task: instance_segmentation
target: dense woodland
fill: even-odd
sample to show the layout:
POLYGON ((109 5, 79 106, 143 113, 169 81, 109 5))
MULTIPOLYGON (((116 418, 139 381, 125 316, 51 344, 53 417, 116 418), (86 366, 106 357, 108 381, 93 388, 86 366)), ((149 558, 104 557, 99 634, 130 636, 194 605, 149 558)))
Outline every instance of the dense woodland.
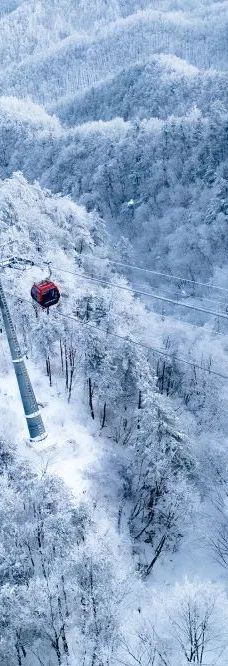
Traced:
POLYGON ((86 0, 4 0, 0 10, 0 208, 1 258, 11 255, 32 260, 29 268, 5 268, 1 276, 22 349, 25 353, 43 417, 48 419, 51 431, 47 448, 33 453, 6 391, 15 400, 10 359, 2 325, 0 336, 0 397, 3 418, 0 427, 1 521, 0 576, 0 661, 3 666, 184 666, 188 663, 225 666, 227 662, 228 480, 227 433, 227 274, 228 113, 227 106, 227 8, 225 2, 121 0, 90 2, 86 0), (48 265, 61 290, 61 303, 48 314, 31 305, 30 290, 33 281, 45 277, 48 265), (73 470, 82 423, 94 443, 98 463, 88 461, 75 480, 63 474, 66 447, 70 442, 73 470))

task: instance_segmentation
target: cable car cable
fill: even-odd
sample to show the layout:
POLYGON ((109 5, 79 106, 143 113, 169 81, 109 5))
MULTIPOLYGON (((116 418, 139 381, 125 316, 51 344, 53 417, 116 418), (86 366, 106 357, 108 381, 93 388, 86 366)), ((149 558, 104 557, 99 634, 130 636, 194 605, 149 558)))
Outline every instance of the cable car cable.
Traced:
MULTIPOLYGON (((188 309, 208 314, 228 320, 228 315, 224 313, 215 312, 211 310, 188 304, 182 303, 173 299, 168 298, 154 293, 145 291, 137 290, 106 280, 95 278, 86 273, 82 275, 76 271, 75 272, 60 268, 56 266, 52 265, 52 268, 57 271, 70 274, 89 281, 113 287, 125 291, 129 292, 133 295, 136 294, 149 297, 163 302, 167 302, 173 305, 179 306, 188 309)), ((33 264, 38 267, 42 269, 42 265, 38 264, 33 264)))
MULTIPOLYGON (((128 338, 117 333, 113 333, 104 329, 98 328, 97 326, 86 323, 84 325, 94 329, 98 331, 101 331, 106 334, 124 340, 125 342, 129 342, 134 345, 139 346, 150 351, 159 355, 163 355, 170 358, 193 367, 199 369, 204 372, 215 375, 228 381, 228 375, 223 375, 222 373, 204 368, 198 364, 176 356, 175 354, 170 354, 164 351, 157 349, 142 342, 128 338)), ((62 313, 57 313, 57 316, 72 320, 79 324, 83 325, 75 317, 63 315, 62 313)))
MULTIPOLYGON (((58 271, 69 273, 73 275, 75 275, 75 273, 71 271, 63 269, 57 269, 57 267, 55 267, 55 270, 60 270, 58 271)), ((189 326, 196 328, 201 328, 195 324, 191 322, 190 321, 189 326)), ((225 334, 224 333, 216 332, 216 336, 224 337, 225 334)), ((182 325, 188 325, 188 323, 184 320, 179 320, 177 321, 181 321, 182 325)), ((159 313, 157 313, 153 310, 150 312, 156 316, 159 316, 159 313)), ((215 316, 220 317, 223 315, 220 313, 213 313, 215 316)), ((34 264, 33 262, 33 265, 38 267, 41 268, 43 267, 39 264, 34 264)), ((19 272, 23 272, 23 269, 18 269, 19 272)), ((212 332, 214 331, 209 331, 210 334, 214 333, 212 332)), ((165 317, 170 316, 166 314, 165 317)), ((81 279, 82 278, 84 277, 80 275, 81 279)), ((131 289, 128 290, 131 292, 131 289)), ((122 287, 120 286, 120 288, 124 288, 122 287)), ((79 275, 78 272, 77 275, 79 275)))
MULTIPOLYGON (((76 271, 72 271, 58 267, 54 265, 49 262, 54 270, 75 276, 79 277, 81 279, 87 279, 87 280, 120 289, 131 293, 145 296, 181 307, 212 315, 218 317, 228 320, 228 315, 223 312, 215 312, 211 310, 188 304, 165 297, 161 295, 132 288, 127 287, 105 280, 88 275, 90 274, 85 273, 82 275, 76 271)), ((45 263, 44 265, 33 263, 34 266, 41 268, 45 267, 45 263)))
MULTIPOLYGON (((144 268, 139 266, 113 260, 108 257, 100 257, 97 259, 101 260, 106 261, 111 264, 118 265, 127 268, 140 271, 154 275, 168 278, 172 280, 175 280, 209 288, 220 290, 228 293, 228 289, 220 286, 208 283, 204 283, 199 281, 193 280, 188 279, 181 276, 176 276, 171 274, 167 274, 162 272, 154 271, 150 269, 144 268)), ((91 258, 91 255, 83 254, 83 257, 91 258)))
MULTIPOLYGON (((86 326, 95 330, 99 332, 99 331, 116 338, 121 339, 124 341, 143 348, 156 354, 165 356, 171 359, 187 365, 200 370, 207 373, 207 374, 214 375, 223 379, 228 380, 228 375, 225 375, 216 371, 203 368, 198 364, 179 357, 174 354, 166 352, 162 350, 157 349, 142 342, 128 338, 117 333, 113 333, 110 331, 100 328, 95 325, 87 323, 83 324, 77 319, 71 315, 65 315, 59 312, 54 314, 56 318, 60 317, 65 319, 74 321, 77 325, 82 326, 86 326)), ((31 301, 23 297, 19 297, 19 300, 26 302, 32 305, 31 301)), ((7 291, 7 293, 12 295, 12 292, 7 291)))

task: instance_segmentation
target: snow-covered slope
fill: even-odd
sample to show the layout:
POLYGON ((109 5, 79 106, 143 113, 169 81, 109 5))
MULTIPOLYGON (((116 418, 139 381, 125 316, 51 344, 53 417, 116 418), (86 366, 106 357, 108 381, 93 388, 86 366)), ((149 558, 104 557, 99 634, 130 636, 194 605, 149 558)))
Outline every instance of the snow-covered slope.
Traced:
MULTIPOLYGON (((198 428, 194 420, 198 409, 209 424, 207 409, 217 394, 218 382, 206 392, 204 384, 205 376, 198 377, 188 402, 192 415, 186 413, 182 422, 189 425, 189 441, 180 434, 181 422, 176 420, 169 406, 169 399, 158 396, 154 374, 154 361, 148 362, 147 353, 130 342, 129 338, 145 340, 151 325, 161 327, 127 291, 120 299, 117 282, 123 290, 128 283, 112 272, 102 257, 110 252, 99 218, 78 207, 68 199, 53 196, 36 185, 31 187, 20 174, 0 183, 0 208, 3 244, 12 241, 11 250, 15 255, 33 259, 35 265, 20 275, 11 268, 4 270, 4 285, 22 345, 27 348, 28 364, 49 433, 49 440, 37 454, 24 452, 24 443, 20 456, 29 458, 33 469, 54 488, 50 475, 54 473, 63 478, 74 494, 78 510, 93 517, 92 533, 86 528, 86 551, 95 563, 98 548, 104 548, 104 566, 106 572, 115 565, 119 571, 110 582, 112 589, 112 629, 108 614, 105 637, 101 631, 97 645, 100 655, 111 655, 115 641, 114 663, 126 653, 119 635, 120 628, 124 640, 135 642, 140 623, 137 617, 139 603, 143 616, 147 611, 150 595, 161 595, 160 610, 152 604, 151 612, 156 614, 156 631, 166 631, 169 649, 179 659, 178 643, 173 642, 171 627, 163 627, 163 609, 162 594, 164 571, 158 567, 158 579, 153 577, 149 586, 137 580, 132 568, 130 535, 135 538, 144 521, 151 540, 135 541, 134 559, 143 574, 149 573, 158 559, 178 547, 183 554, 197 525, 206 523, 204 515, 215 477, 213 468, 214 452, 210 445, 210 459, 207 463, 207 490, 202 491, 202 470, 205 465, 203 442, 199 453, 190 435, 198 428), (51 261, 62 292, 61 303, 53 314, 40 313, 37 318, 28 298, 31 282, 46 275, 45 261, 51 261), (156 495, 156 530, 148 531, 151 489, 156 495), (103 285, 86 279, 96 267, 102 267, 103 285), (169 514, 171 505, 176 520, 166 524, 169 514), (143 501, 143 514, 137 517, 136 506, 143 501), (47 358, 50 364, 45 386, 44 372, 47 358), (129 602, 134 623, 128 627, 129 602), (92 395, 88 391, 88 377, 92 382, 92 395), (128 601, 120 593, 120 583, 125 591, 128 601), (143 402, 139 410, 139 391, 143 402), (199 403, 203 396, 204 412, 199 403), (179 543, 181 530, 183 546, 179 543)), ((22 561, 29 583, 24 601, 25 613, 17 626, 29 660, 34 651, 41 659, 46 648, 54 656, 43 630, 43 615, 39 620, 39 636, 27 633, 27 612, 34 618, 41 603, 42 576, 37 589, 37 570, 27 573, 27 560, 22 561), (31 609, 30 589, 33 589, 34 605, 31 609)), ((22 442, 27 436, 15 381, 12 377, 4 339, 2 345, 2 374, 9 373, 7 381, 1 389, 4 419, 1 423, 1 437, 22 442), (11 419, 14 410, 18 412, 16 420, 11 419)), ((90 627, 90 641, 85 648, 81 623, 79 639, 70 634, 84 603, 72 607, 66 618, 67 643, 72 666, 79 666, 85 649, 91 654, 96 634, 94 619, 90 627), (80 643, 79 657, 74 656, 77 639, 80 643)), ((74 592, 71 567, 78 561, 75 585, 82 585, 80 574, 83 558, 86 576, 87 560, 81 540, 77 555, 67 551, 67 564, 62 572, 63 560, 58 561, 59 573, 64 577, 68 600, 74 592)), ((180 389, 179 398, 183 407, 189 384, 184 385, 180 367, 176 366, 175 374, 180 389)), ((96 601, 97 612, 102 613, 105 607, 105 592, 102 588, 102 578, 97 574, 96 583, 101 605, 96 601)), ((224 402, 220 415, 213 414, 213 427, 221 428, 219 437, 223 438, 223 417, 226 407, 224 402)), ((54 601, 56 587, 60 584, 57 573, 49 579, 54 601)), ((221 442, 220 458, 216 462, 221 473, 225 463, 224 446, 221 442)), ((45 624, 51 622, 44 586, 45 624)), ((216 596, 216 611, 218 615, 220 589, 215 586, 211 589, 216 596)), ((3 586, 1 600, 8 603, 7 581, 3 586)), ((8 639, 11 664, 15 657, 13 643, 8 639)), ((171 564, 168 575, 182 581, 171 564)), ((18 596, 18 582, 14 580, 11 594, 18 596)), ((170 597, 178 608, 175 584, 170 597)), ((7 664, 5 646, 1 645, 3 663, 7 664)), ((20 492, 27 493, 30 483, 20 486, 20 492)), ((11 606, 8 610, 11 626, 14 620, 11 606)), ((208 571, 216 572, 209 559, 208 571)), ((163 333, 165 338, 169 322, 165 322, 163 333)), ((188 594, 182 585, 179 596, 188 594)), ((197 589, 192 585, 191 594, 194 598, 197 589)), ((10 480, 10 492, 16 492, 10 480)), ((157 637, 159 651, 163 644, 157 637)), ((166 380, 163 367, 163 383, 165 388, 166 380)), ((59 624, 58 612, 55 607, 56 620, 59 624)))
POLYGON ((186 116, 178 118, 171 116, 167 120, 151 119, 138 122, 117 118, 108 122, 96 121, 65 130, 55 117, 49 117, 37 106, 3 97, 0 103, 1 149, 0 164, 2 177, 8 176, 16 169, 21 169, 29 179, 38 178, 43 186, 51 187, 55 192, 61 191, 86 204, 90 210, 95 208, 109 224, 109 231, 115 234, 115 240, 122 233, 131 240, 137 260, 137 253, 143 253, 145 260, 159 270, 175 272, 181 274, 208 279, 220 268, 225 269, 226 257, 226 203, 224 199, 226 191, 227 123, 227 112, 220 100, 213 101, 205 117, 197 108, 191 110, 186 116), (132 199, 133 205, 127 206, 132 199))
MULTIPOLYGON (((226 600, 221 586, 208 582, 208 576, 219 576, 209 556, 206 571, 201 570, 198 541, 201 530, 207 528, 206 513, 217 474, 225 474, 226 461, 224 440, 226 400, 220 402, 220 413, 216 412, 221 379, 207 385, 204 373, 183 375, 183 370, 175 361, 175 383, 167 383, 166 370, 156 367, 166 395, 176 383, 174 407, 184 409, 183 420, 176 421, 169 405, 170 398, 160 398, 155 386, 154 359, 148 362, 147 353, 130 342, 129 338, 154 343, 148 332, 153 327, 155 339, 170 336, 169 351, 177 350, 177 326, 154 317, 126 291, 119 299, 119 287, 127 288, 127 283, 113 272, 102 257, 111 252, 98 217, 87 213, 68 199, 53 196, 36 185, 32 186, 19 174, 0 183, 1 237, 7 254, 7 241, 11 241, 11 250, 15 255, 33 259, 35 265, 21 274, 10 268, 5 270, 3 280, 22 346, 27 349, 28 364, 50 439, 36 451, 27 452, 24 420, 4 338, 1 342, 2 353, 1 372, 8 380, 1 384, 2 419, 0 440, 15 441, 20 447, 19 465, 25 456, 31 463, 33 488, 27 469, 19 488, 24 502, 36 492, 36 502, 40 477, 56 494, 54 474, 62 478, 73 492, 79 514, 80 535, 77 539, 77 554, 63 546, 62 555, 56 554, 54 562, 59 571, 48 573, 48 584, 51 588, 53 603, 63 575, 64 587, 59 598, 63 604, 65 589, 70 608, 64 616, 70 664, 78 666, 85 655, 91 660, 96 634, 95 616, 86 614, 81 625, 78 619, 84 608, 83 601, 75 604, 74 596, 88 578, 88 561, 93 563, 92 571, 96 571, 96 611, 101 617, 109 599, 108 613, 97 638, 97 649, 101 658, 124 660, 127 645, 132 645, 136 655, 141 648, 137 638, 149 609, 152 614, 156 639, 154 648, 165 655, 167 648, 174 659, 181 659, 178 643, 172 636, 172 626, 163 617, 170 610, 163 598, 163 587, 170 578, 169 604, 176 610, 190 597, 192 603, 201 596, 207 609, 215 596, 215 622, 220 624, 220 602, 225 616, 226 600), (62 292, 61 302, 54 313, 35 315, 29 297, 31 282, 45 276, 45 261, 51 261, 62 292), (151 557, 157 564, 157 573, 148 584, 138 580, 133 570, 133 561, 144 575, 152 568, 151 557), (198 413, 205 429, 210 427, 210 443, 202 438, 200 451, 193 438, 199 440, 198 413), (151 492, 157 493, 156 508, 152 531, 148 532, 151 492), (201 583, 183 583, 184 560, 191 576, 200 571, 201 583), (88 274, 97 270, 102 271, 103 285, 86 279, 88 274), (220 434, 220 452, 215 455, 213 444, 213 429, 220 434), (146 519, 147 538, 140 543, 137 533, 146 519), (179 566, 169 554, 178 547, 179 566), (179 433, 182 426, 188 431, 188 441, 179 433), (132 562, 130 537, 136 540, 132 562), (166 524, 171 509, 176 520, 166 524), (88 378, 92 379, 92 397, 88 391, 88 378), (105 591, 102 582, 107 576, 110 584, 105 591), (50 364, 46 380, 44 375, 47 358, 50 364), (85 625, 91 640, 84 642, 85 625), (163 569, 167 554, 172 561, 163 569), (79 640, 80 649, 75 657, 75 650, 79 640), (73 372, 68 375, 66 361, 73 372), (139 391, 143 402, 139 410, 139 391), (72 581, 72 566, 77 568, 72 581), (158 603, 150 603, 155 594, 158 603), (165 631, 167 638, 166 647, 163 642, 165 631), (129 627, 129 608, 132 620, 129 627)), ((11 598, 16 599, 20 609, 22 592, 24 611, 15 624, 29 661, 34 652, 42 660, 46 650, 55 665, 56 646, 51 648, 52 618, 49 614, 47 589, 38 568, 31 573, 28 560, 24 554, 24 542, 21 536, 20 565, 12 563, 11 598), (21 571, 22 563, 27 580, 26 594, 18 585, 15 570, 21 571), (39 634, 28 631, 28 614, 33 623, 39 614, 39 634), (44 623, 51 628, 47 635, 44 631, 44 623)), ((9 606, 7 569, 0 599, 8 608, 9 627, 15 625, 14 604, 9 606)), ((3 642, 0 647, 3 665, 14 664, 17 653, 9 635, 7 651, 3 642)), ((66 518, 72 506, 65 507, 62 487, 58 487, 61 510, 65 512, 65 530, 68 535, 66 518)), ((192 343, 200 356, 203 345, 192 330, 192 343)), ((44 531, 50 544, 55 535, 50 524, 45 522, 44 531)), ((93 608, 93 594, 86 582, 87 608, 93 608)), ((14 476, 9 465, 9 493, 15 493, 14 476)), ((178 333, 179 343, 186 344, 184 328, 180 326, 178 333)), ((213 345, 222 359, 223 346, 217 344, 216 334, 213 345)), ((36 550, 26 522, 27 543, 36 550)), ((55 605, 52 612, 59 627, 59 612, 55 605)), ((2 445, 2 459, 5 466, 6 444, 2 445)), ((22 516, 17 508, 18 520, 28 520, 27 514, 22 516)), ((150 630, 148 626, 146 642, 149 651, 150 630)), ((37 556, 43 558, 43 541, 37 556)), ((60 642, 59 647, 64 662, 64 651, 60 642)), ((46 509, 42 499, 40 510, 46 509)))
MULTIPOLYGON (((1 61, 1 65, 9 64, 13 61, 23 60, 29 55, 40 53, 45 49, 62 40, 73 33, 92 34, 96 32, 99 27, 108 25, 113 22, 129 16, 140 11, 157 10, 164 15, 169 15, 173 8, 173 4, 166 0, 138 0, 113 0, 108 3, 104 0, 96 0, 92 4, 87 0, 80 0, 76 3, 72 0, 2 0, 0 10, 1 61)), ((213 21, 218 13, 221 19, 226 16, 226 2, 214 2, 209 3, 191 1, 190 5, 182 1, 176 4, 175 20, 206 18, 213 21)))
POLYGON ((114 77, 110 77, 73 97, 68 97, 48 106, 49 112, 57 114, 64 125, 72 126, 95 120, 110 120, 116 116, 122 117, 126 120, 133 118, 140 119, 154 117, 166 118, 170 115, 180 116, 186 114, 195 104, 205 114, 209 113, 213 102, 218 100, 227 107, 227 74, 212 70, 202 71, 186 62, 175 56, 162 54, 154 57, 144 65, 138 64, 124 70, 114 77))
POLYGON ((163 14, 157 10, 149 8, 109 24, 93 33, 84 35, 78 32, 51 46, 47 51, 38 52, 24 58, 21 63, 10 65, 0 71, 0 89, 7 94, 15 94, 21 96, 29 95, 34 99, 45 103, 53 101, 60 96, 73 94, 77 91, 94 84, 108 75, 117 73, 124 67, 129 66, 138 61, 146 62, 154 52, 170 53, 187 60, 192 64, 203 67, 227 67, 226 42, 226 27, 220 18, 198 19, 173 14, 172 12, 163 14))
MULTIPOLYGON (((1 66, 10 65, 13 61, 18 62, 52 47, 68 37, 73 33, 86 36, 87 29, 95 31, 99 24, 115 20, 120 14, 118 2, 108 3, 99 1, 92 4, 88 2, 80 2, 76 3, 72 0, 55 0, 51 2, 47 0, 23 0, 19 2, 13 1, 8 4, 10 15, 5 14, 1 2, 0 39, 1 43, 0 58, 1 66)), ((5 3, 5 10, 7 10, 7 3, 5 3)))

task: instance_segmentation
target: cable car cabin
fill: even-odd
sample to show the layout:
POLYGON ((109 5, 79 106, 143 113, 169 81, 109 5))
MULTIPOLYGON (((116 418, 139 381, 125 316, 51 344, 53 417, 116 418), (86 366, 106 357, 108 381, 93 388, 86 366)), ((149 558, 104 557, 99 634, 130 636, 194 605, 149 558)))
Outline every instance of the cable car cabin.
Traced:
POLYGON ((44 280, 38 283, 34 283, 31 290, 31 295, 34 301, 44 308, 48 308, 53 305, 57 304, 60 298, 60 293, 58 287, 52 282, 48 280, 44 280))

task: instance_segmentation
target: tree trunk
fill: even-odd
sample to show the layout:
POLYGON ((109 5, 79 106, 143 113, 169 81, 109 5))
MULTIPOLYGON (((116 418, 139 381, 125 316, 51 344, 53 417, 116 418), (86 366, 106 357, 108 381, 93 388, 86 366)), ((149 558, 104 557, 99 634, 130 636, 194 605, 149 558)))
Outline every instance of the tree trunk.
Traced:
POLYGON ((61 577, 62 583, 63 594, 64 598, 66 613, 66 617, 69 617, 69 611, 67 601, 67 596, 65 588, 65 582, 63 574, 61 577))
POLYGON ((139 411, 142 407, 142 394, 141 390, 139 390, 138 405, 138 406, 139 411))
MULTIPOLYGON (((142 394, 141 390, 139 390, 138 403, 138 410, 141 410, 142 406, 142 394)), ((137 429, 140 430, 140 418, 138 415, 138 418, 137 429)))
POLYGON ((46 366, 47 374, 49 378, 49 383, 51 387, 52 385, 52 377, 51 370, 50 357, 48 356, 46 360, 46 366))
POLYGON ((155 555, 150 564, 147 568, 145 574, 147 576, 149 575, 153 567, 161 553, 165 544, 166 540, 166 535, 163 535, 155 551, 155 555))
POLYGON ((90 377, 88 381, 89 385, 89 403, 91 415, 91 416, 94 421, 95 416, 94 415, 93 402, 92 397, 93 399, 93 393, 92 388, 91 379, 90 377))
POLYGON ((68 656, 69 656, 69 650, 67 641, 66 637, 65 624, 65 617, 66 617, 65 613, 63 613, 61 597, 59 595, 58 597, 58 602, 59 614, 62 624, 60 631, 61 638, 62 640, 64 653, 68 656))
POLYGON ((29 542, 26 542, 26 545, 28 549, 29 553, 32 566, 33 572, 34 574, 35 568, 35 564, 32 554, 31 548, 29 542))
POLYGON ((70 378, 68 394, 68 402, 70 402, 72 390, 72 384, 74 372, 74 368, 71 368, 70 373, 70 378))
POLYGON ((164 384, 165 374, 166 364, 164 361, 163 366, 161 381, 161 392, 163 395, 164 389, 164 384))
POLYGON ((99 636, 99 632, 97 622, 97 609, 95 597, 94 593, 93 574, 92 564, 91 563, 90 576, 90 586, 92 603, 94 622, 94 627, 96 638, 100 637, 99 636))
POLYGON ((65 628, 64 624, 61 629, 61 635, 63 646, 64 653, 68 656, 69 656, 69 649, 66 637, 65 628))
POLYGON ((66 389, 68 389, 69 381, 68 364, 67 350, 66 341, 64 345, 65 359, 65 373, 66 385, 66 389))
POLYGON ((63 351, 62 342, 60 338, 60 349, 61 363, 61 367, 63 373, 64 370, 63 354, 63 351))
POLYGON ((103 415, 101 427, 103 429, 105 424, 106 418, 106 401, 104 404, 103 411, 103 415))
POLYGON ((17 654, 17 658, 18 666, 22 666, 22 660, 21 656, 20 647, 18 643, 18 641, 15 645, 16 650, 17 654))
POLYGON ((53 650, 54 648, 57 658, 58 662, 58 666, 61 666, 61 660, 62 662, 61 655, 59 644, 59 640, 57 636, 58 635, 55 635, 55 639, 56 640, 52 641, 53 650))

